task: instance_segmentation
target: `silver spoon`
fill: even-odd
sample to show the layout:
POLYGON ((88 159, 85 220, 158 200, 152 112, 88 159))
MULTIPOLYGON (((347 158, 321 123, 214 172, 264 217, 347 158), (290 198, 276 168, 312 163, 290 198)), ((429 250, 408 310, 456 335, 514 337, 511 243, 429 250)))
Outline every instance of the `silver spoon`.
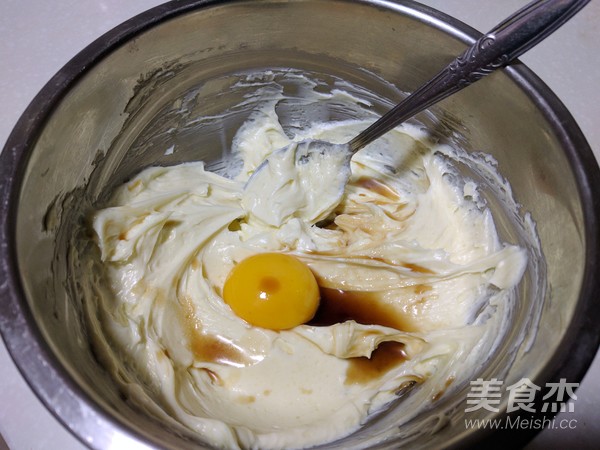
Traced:
MULTIPOLYGON (((535 0, 506 19, 480 38, 464 52, 428 81, 354 138, 345 144, 335 144, 320 140, 305 140, 275 151, 259 165, 247 182, 242 203, 251 213, 271 225, 279 226, 296 206, 289 204, 286 211, 272 217, 272 210, 289 202, 290 198, 273 199, 273 180, 283 173, 282 161, 288 161, 293 154, 296 168, 304 182, 304 193, 308 198, 304 206, 310 210, 312 204, 319 205, 316 211, 305 211, 302 216, 312 222, 323 219, 339 202, 350 174, 350 159, 353 154, 411 117, 496 70, 505 66, 547 37, 583 8, 591 0, 535 0), (311 179, 311 176, 319 172, 316 165, 331 164, 331 179, 311 179), (317 197, 320 201, 311 203, 311 197, 317 197), (330 185, 324 192, 324 184, 330 185)), ((286 179, 280 185, 285 185, 286 179)))

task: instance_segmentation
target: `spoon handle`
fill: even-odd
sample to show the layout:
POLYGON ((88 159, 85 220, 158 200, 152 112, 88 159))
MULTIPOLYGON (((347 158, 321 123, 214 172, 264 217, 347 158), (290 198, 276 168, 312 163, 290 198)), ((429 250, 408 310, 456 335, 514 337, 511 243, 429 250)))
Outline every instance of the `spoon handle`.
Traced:
POLYGON ((506 19, 480 38, 461 55, 454 60, 435 76, 419 88, 348 143, 353 153, 357 151, 406 120, 441 100, 471 84, 499 68, 503 67, 544 39, 566 22, 591 0, 535 0, 506 19))

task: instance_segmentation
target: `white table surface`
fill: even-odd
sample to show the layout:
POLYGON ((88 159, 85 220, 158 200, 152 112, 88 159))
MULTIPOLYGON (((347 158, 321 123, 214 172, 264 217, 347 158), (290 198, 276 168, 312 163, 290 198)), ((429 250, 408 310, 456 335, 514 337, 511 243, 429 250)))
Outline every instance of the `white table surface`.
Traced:
MULTIPOLYGON (((3 146, 12 128, 28 104, 47 81, 73 56, 100 35, 127 19, 162 2, 157 0, 0 0, 0 146, 3 146)), ((599 93, 600 53, 600 2, 596 1, 588 5, 580 14, 549 38, 521 58, 541 77, 562 100, 578 122, 594 151, 596 157, 600 162, 600 97, 599 93)), ((13 450, 40 450, 44 449, 79 450, 85 448, 58 423, 33 394, 17 370, 2 342, 0 348, 0 434, 6 442, 0 441, 0 450, 7 447, 13 450)), ((568 430, 545 430, 529 445, 527 449, 570 448, 600 448, 600 363, 598 355, 577 392, 578 398, 574 405, 575 411, 567 417, 577 419, 577 428, 568 430)), ((486 31, 502 19, 525 4, 528 0, 424 0, 423 3, 450 14, 481 31, 486 31)))

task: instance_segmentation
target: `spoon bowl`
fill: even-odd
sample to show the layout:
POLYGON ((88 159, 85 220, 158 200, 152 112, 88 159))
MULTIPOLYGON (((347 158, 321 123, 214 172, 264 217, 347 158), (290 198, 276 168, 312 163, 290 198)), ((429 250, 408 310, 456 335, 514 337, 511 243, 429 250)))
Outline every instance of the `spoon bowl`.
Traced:
POLYGON ((302 218, 310 223, 315 223, 326 218, 340 202, 345 186, 351 174, 350 159, 354 153, 349 144, 336 144, 321 140, 304 140, 299 142, 295 142, 274 152, 258 166, 247 182, 242 200, 242 206, 256 218, 269 225, 279 227, 292 217, 302 218))

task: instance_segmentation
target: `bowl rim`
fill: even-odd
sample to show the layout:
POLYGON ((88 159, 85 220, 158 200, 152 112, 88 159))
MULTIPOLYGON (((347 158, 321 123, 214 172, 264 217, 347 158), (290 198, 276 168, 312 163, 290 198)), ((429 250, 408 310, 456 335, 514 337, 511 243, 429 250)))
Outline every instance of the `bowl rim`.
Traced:
MULTIPOLYGON (((18 269, 16 246, 16 220, 22 179, 32 151, 48 119, 72 86, 111 52, 145 31, 166 21, 198 10, 235 3, 240 0, 174 0, 148 10, 124 22, 101 36, 82 50, 55 74, 33 99, 13 128, 0 155, 0 332, 10 355, 22 376, 34 393, 59 422, 84 444, 96 448, 106 448, 110 443, 120 442, 131 448, 153 448, 157 443, 122 424, 91 399, 69 374, 43 338, 28 305, 18 269)), ((575 120, 564 105, 542 80, 523 64, 518 61, 502 71, 527 94, 549 122, 555 125, 555 132, 576 179, 578 192, 582 201, 585 228, 583 232, 586 245, 585 266, 579 298, 571 324, 553 356, 542 371, 548 380, 556 382, 562 378, 580 382, 598 352, 600 336, 596 321, 600 314, 600 282, 593 279, 600 269, 600 196, 593 194, 600 192, 600 169, 591 149, 575 120)), ((409 16, 447 33, 467 45, 473 43, 481 34, 473 28, 446 14, 411 0, 335 0, 371 5, 409 16)), ((480 429, 468 436, 461 446, 483 444, 496 448, 527 442, 541 430, 505 430, 501 433, 480 429)), ((556 413, 543 413, 545 417, 552 417, 556 413)))

